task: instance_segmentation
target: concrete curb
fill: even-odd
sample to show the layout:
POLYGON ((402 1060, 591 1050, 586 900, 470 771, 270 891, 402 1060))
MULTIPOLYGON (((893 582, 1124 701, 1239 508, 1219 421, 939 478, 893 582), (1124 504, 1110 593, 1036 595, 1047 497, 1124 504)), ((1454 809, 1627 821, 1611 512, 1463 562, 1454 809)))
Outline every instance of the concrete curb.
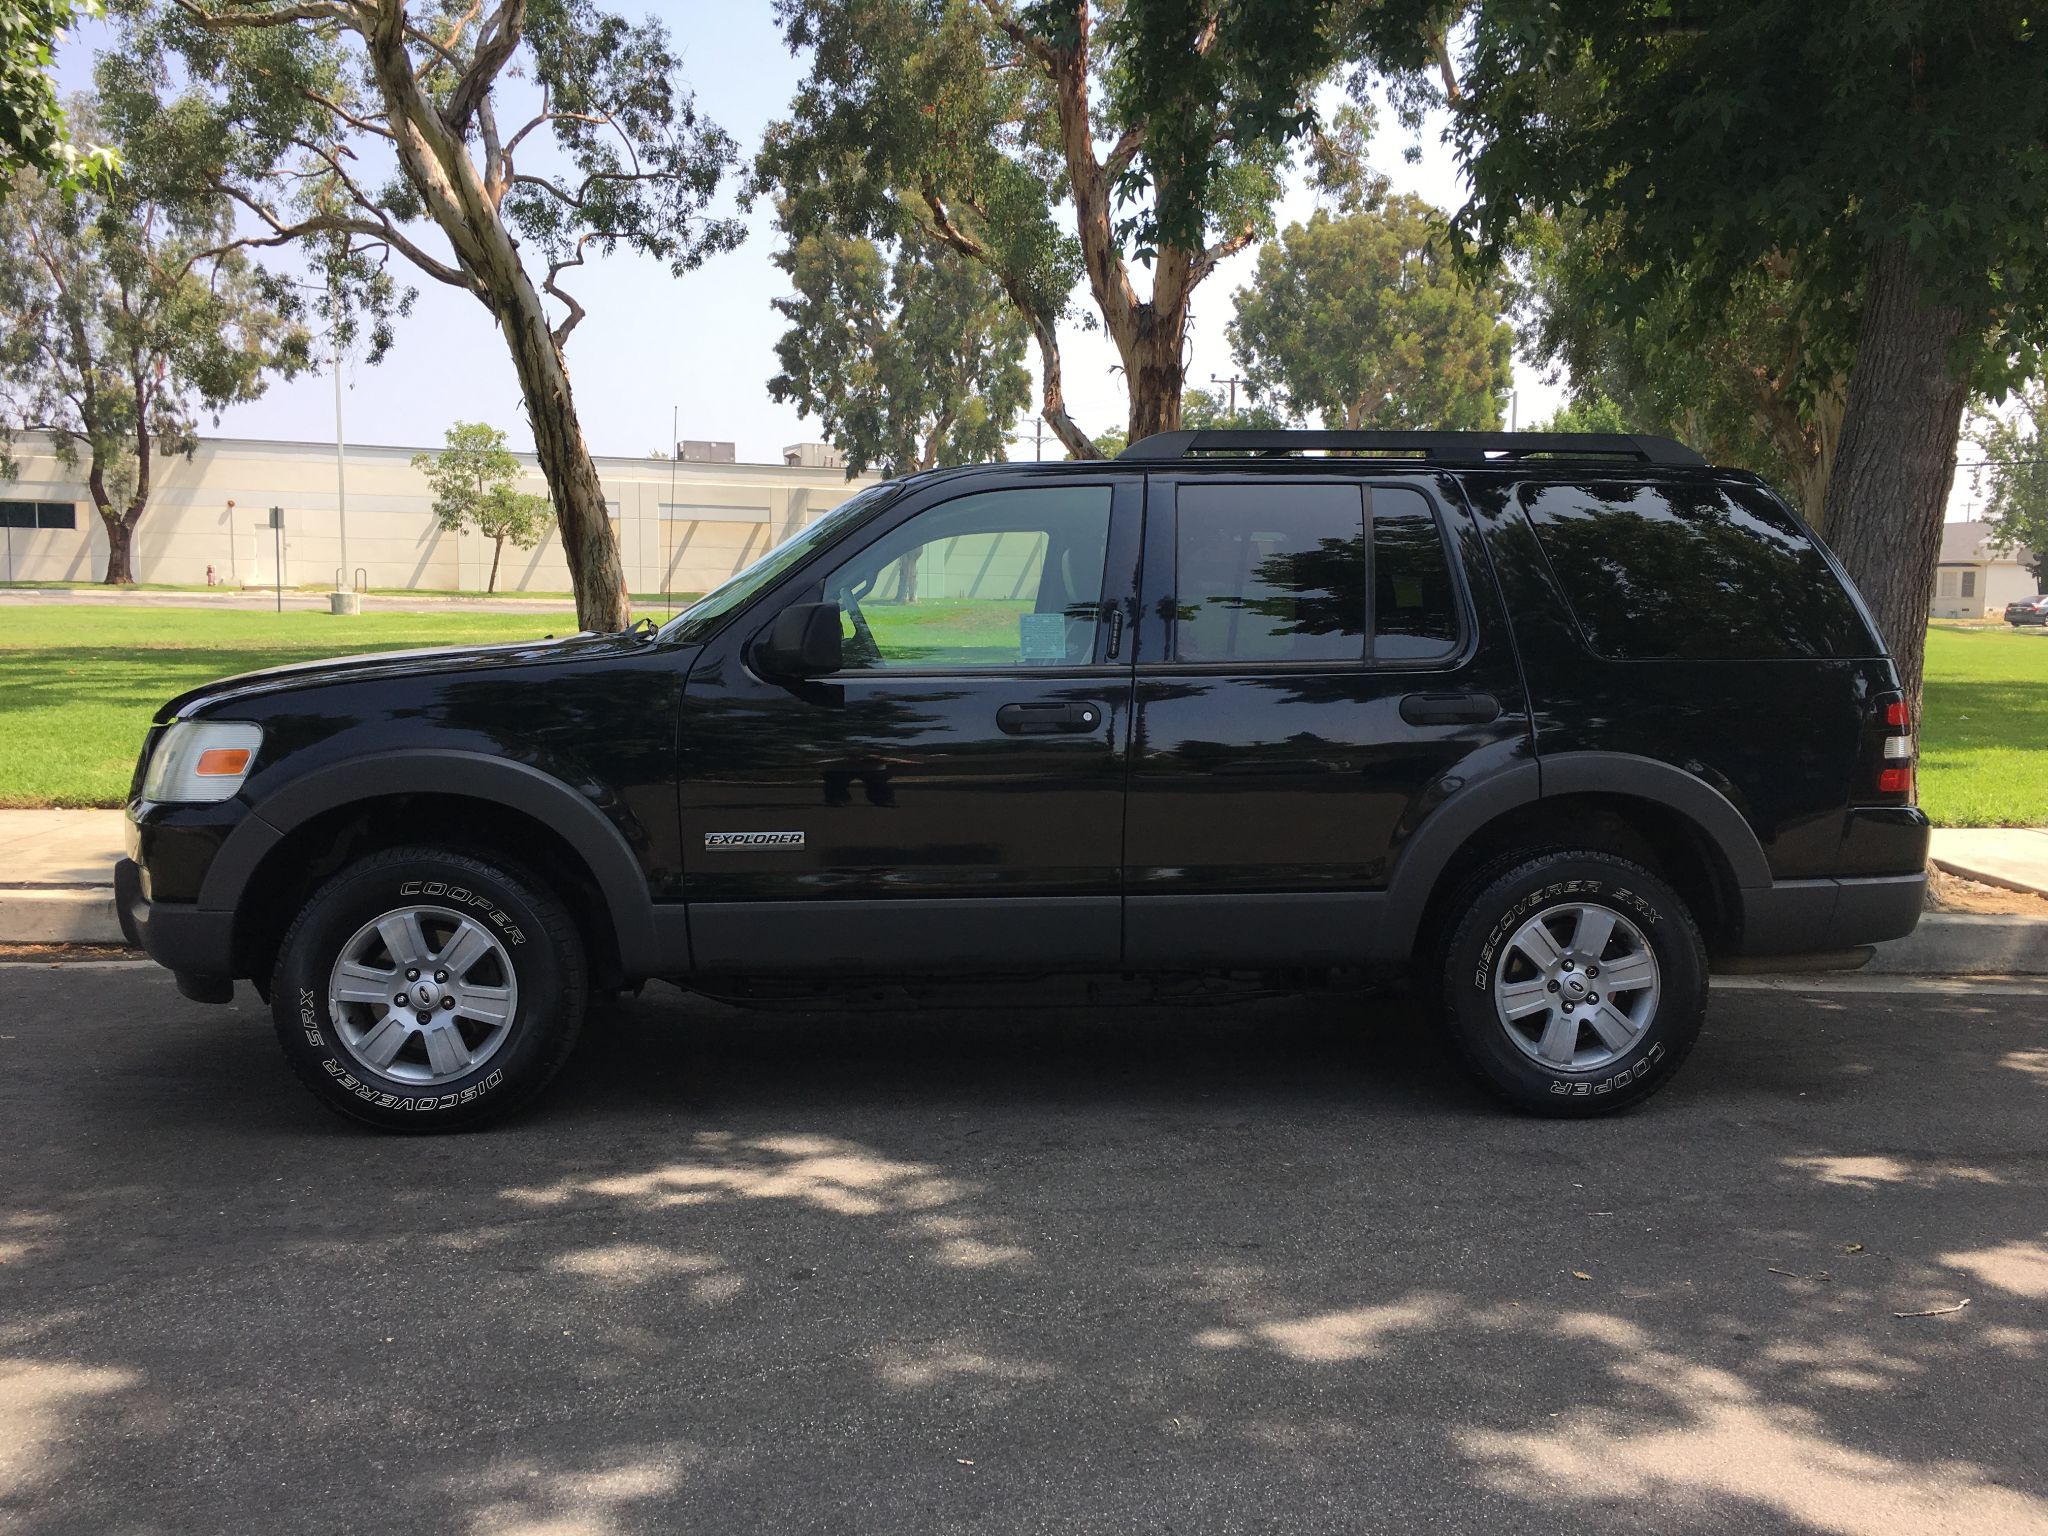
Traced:
MULTIPOLYGON (((1928 913, 1909 937, 1877 946, 1876 955, 1859 974, 2048 976, 2048 920, 2024 917, 1928 913)), ((0 943, 119 944, 123 942, 110 886, 0 890, 0 943)))
POLYGON ((0 944, 122 944, 124 940, 116 913, 112 886, 65 888, 48 887, 0 890, 0 944))

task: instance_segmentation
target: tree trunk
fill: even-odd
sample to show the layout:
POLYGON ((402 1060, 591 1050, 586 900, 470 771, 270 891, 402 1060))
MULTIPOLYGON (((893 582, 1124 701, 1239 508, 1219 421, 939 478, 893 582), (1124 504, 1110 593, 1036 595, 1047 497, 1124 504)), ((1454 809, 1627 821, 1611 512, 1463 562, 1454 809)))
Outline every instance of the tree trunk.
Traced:
MULTIPOLYGON (((594 633, 624 630, 632 621, 623 568, 598 474, 588 451, 571 394, 566 367, 555 345, 538 294, 513 255, 508 301, 494 307, 511 350, 533 432, 537 458, 554 503, 575 595, 579 626, 594 633)), ((494 292, 507 292, 493 283, 494 292)))
POLYGON ((1860 589, 1894 658, 1917 720, 1922 679, 1926 628, 1947 500, 1968 387, 1950 355, 1966 324, 1961 308, 1929 301, 1902 240, 1881 246, 1871 262, 1839 441, 1822 515, 1830 542, 1860 589))
POLYGON ((493 561, 487 580, 487 594, 495 593, 495 585, 502 557, 504 538, 500 536, 494 540, 494 550, 493 561))
POLYGON ((133 563, 133 525, 112 507, 95 503, 108 537, 108 559, 103 585, 134 585, 136 581, 133 563))
MULTIPOLYGON (((602 488, 575 411, 566 364, 540 294, 524 268, 518 246, 476 168, 466 142, 421 87, 406 47, 409 14, 400 0, 378 0, 374 22, 364 33, 373 74, 386 106, 398 162, 429 215, 446 234, 461 269, 505 335, 533 433, 539 465, 549 487, 574 588, 580 626, 596 633, 623 630, 632 621, 625 579, 602 488)), ((516 29, 523 21, 501 19, 495 24, 516 29)))
POLYGON ((1163 315, 1148 303, 1138 309, 1138 326, 1128 345, 1119 347, 1125 361, 1129 402, 1128 439, 1133 445, 1149 435, 1181 429, 1184 362, 1185 308, 1178 308, 1163 315))

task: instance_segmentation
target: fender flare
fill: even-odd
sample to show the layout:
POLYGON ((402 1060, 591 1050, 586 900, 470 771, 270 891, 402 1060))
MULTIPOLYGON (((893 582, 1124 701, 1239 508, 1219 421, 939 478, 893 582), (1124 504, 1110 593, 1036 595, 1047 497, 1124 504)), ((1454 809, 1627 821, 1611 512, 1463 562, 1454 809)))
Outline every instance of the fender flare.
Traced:
POLYGON ((348 759, 294 778, 253 804, 252 813, 224 840, 203 881, 197 906, 205 910, 236 911, 260 865, 287 834, 318 815, 358 802, 409 793, 459 796, 513 809, 540 821, 563 838, 583 861, 598 888, 626 971, 642 975, 659 969, 653 909, 645 873, 621 830, 597 805, 562 780, 524 763, 477 752, 419 748, 348 759))
POLYGON ((1697 827, 1725 861, 1739 893, 1772 886, 1772 875, 1759 841, 1738 808, 1714 785, 1672 764, 1632 754, 1576 751, 1520 763, 1468 785, 1445 800, 1421 823, 1396 860, 1388 885, 1385 904, 1386 922, 1373 947, 1377 958, 1399 960, 1411 954, 1425 907, 1442 874, 1460 848, 1500 815, 1542 800, 1572 794, 1605 794, 1645 801, 1677 813, 1697 827))

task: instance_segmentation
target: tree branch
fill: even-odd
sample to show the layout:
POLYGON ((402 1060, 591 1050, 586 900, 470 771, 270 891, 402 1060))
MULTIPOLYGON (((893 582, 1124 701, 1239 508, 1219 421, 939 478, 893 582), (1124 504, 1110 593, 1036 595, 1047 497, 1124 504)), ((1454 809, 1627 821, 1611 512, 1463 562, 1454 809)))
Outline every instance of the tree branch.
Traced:
POLYGON ((500 4, 485 24, 470 64, 457 83, 442 114, 451 131, 459 137, 466 133, 468 121, 521 40, 526 16, 526 0, 500 0, 500 4))
POLYGON ((1202 251, 1191 263, 1185 286, 1190 290, 1208 276, 1221 261, 1245 249, 1255 241, 1257 236, 1255 227, 1248 223, 1239 231, 1202 251))
POLYGON ((260 11, 221 13, 208 12, 191 0, 175 0, 176 6, 205 31, 216 32, 272 28, 306 22, 335 21, 355 27, 360 19, 355 7, 344 0, 301 0, 298 4, 260 11))

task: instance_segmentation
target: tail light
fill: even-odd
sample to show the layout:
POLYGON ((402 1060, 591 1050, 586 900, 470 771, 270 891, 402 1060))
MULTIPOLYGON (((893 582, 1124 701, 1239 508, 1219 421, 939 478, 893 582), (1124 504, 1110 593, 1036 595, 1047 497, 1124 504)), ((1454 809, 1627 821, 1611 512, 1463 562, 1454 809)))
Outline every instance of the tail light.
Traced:
POLYGON ((1915 794, 1914 775, 1915 748, 1910 707, 1901 693, 1879 694, 1874 701, 1874 788, 1876 796, 1883 802, 1911 804, 1915 794))

